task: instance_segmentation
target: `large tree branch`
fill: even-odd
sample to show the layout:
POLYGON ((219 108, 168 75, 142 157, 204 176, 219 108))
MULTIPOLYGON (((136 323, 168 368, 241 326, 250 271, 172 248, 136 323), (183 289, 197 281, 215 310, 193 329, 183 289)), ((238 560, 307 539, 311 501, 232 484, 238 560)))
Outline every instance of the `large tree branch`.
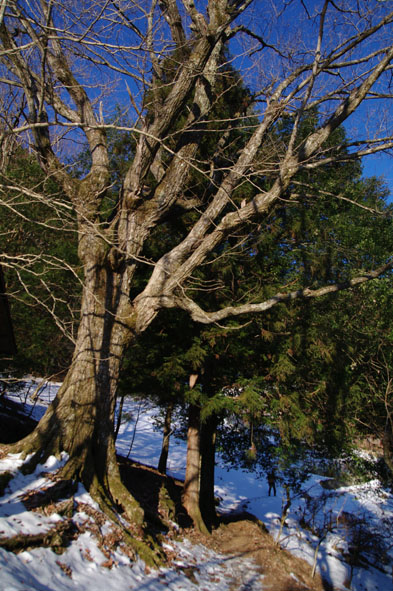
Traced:
POLYGON ((175 43, 178 48, 183 48, 187 41, 187 40, 182 23, 182 19, 177 6, 176 0, 159 0, 159 5, 168 24, 170 28, 172 37, 175 43))
POLYGON ((192 273, 194 269, 204 262, 207 256, 230 232, 259 215, 268 211, 279 198, 283 196, 291 180, 300 169, 305 161, 310 160, 318 151, 334 130, 353 113, 367 94, 369 90, 382 74, 393 57, 393 46, 360 86, 354 89, 346 100, 341 103, 327 122, 310 136, 296 153, 288 152, 281 163, 278 176, 269 191, 257 195, 243 207, 225 215, 208 235, 209 230, 222 211, 237 184, 238 179, 245 174, 252 163, 266 131, 274 120, 274 116, 268 117, 268 111, 262 123, 256 131, 243 151, 237 163, 224 180, 215 198, 184 240, 158 262, 147 287, 141 297, 153 297, 158 290, 169 295, 175 292, 192 273))
POLYGON ((162 107, 159 114, 150 125, 145 127, 146 133, 150 136, 149 140, 141 136, 138 145, 134 159, 125 177, 124 184, 125 197, 133 204, 135 197, 135 193, 140 187, 144 180, 160 146, 168 131, 176 120, 198 78, 202 72, 210 56, 214 46, 205 36, 195 46, 188 60, 182 65, 180 73, 162 107))
POLYGON ((361 85, 353 89, 346 100, 342 102, 329 119, 325 125, 324 125, 307 139, 301 154, 301 160, 305 160, 310 157, 319 149, 333 131, 347 119, 350 115, 354 113, 366 96, 371 88, 389 65, 393 58, 393 47, 391 47, 377 65, 366 78, 361 85))
MULTIPOLYGON (((43 168, 55 176, 69 196, 74 199, 76 194, 80 194, 80 187, 86 184, 89 188, 88 192, 99 193, 105 188, 107 181, 108 159, 104 132, 99 128, 88 96, 82 85, 78 83, 65 57, 59 39, 53 33, 54 29, 50 9, 43 3, 48 12, 44 16, 44 21, 39 27, 45 32, 41 37, 34 28, 28 17, 15 5, 15 14, 40 52, 41 58, 37 73, 33 65, 23 59, 23 55, 4 23, 1 28, 1 38, 5 49, 16 49, 10 57, 26 96, 29 110, 29 121, 43 168), (52 141, 49 133, 48 116, 44 100, 75 124, 80 126, 85 131, 91 150, 95 181, 92 185, 91 176, 80 184, 71 178, 53 150, 52 141), (49 67, 59 81, 68 92, 78 109, 78 113, 67 107, 54 90, 54 83, 47 71, 49 67), (49 48, 47 30, 51 30, 51 45, 49 48)), ((91 195, 87 197, 91 202, 91 195)))
POLYGON ((251 303, 238 306, 229 306, 217 311, 209 312, 202 309, 196 302, 185 296, 163 296, 160 302, 161 306, 169 308, 178 307, 188 312, 194 321, 205 324, 216 323, 229 318, 247 314, 263 313, 280 303, 288 303, 299 299, 308 300, 355 287, 369 281, 380 277, 392 269, 393 265, 393 257, 388 263, 372 271, 360 275, 344 282, 332 284, 316 289, 305 288, 286 293, 279 293, 265 301, 260 303, 251 303))
POLYGON ((80 126, 84 131, 89 144, 92 161, 92 170, 98 168, 108 170, 109 162, 105 135, 102 129, 100 129, 89 98, 84 88, 77 81, 62 50, 59 41, 53 41, 55 51, 48 51, 48 61, 56 77, 63 85, 77 106, 80 126))
POLYGON ((197 80, 193 106, 190 110, 189 116, 179 140, 180 147, 177 152, 173 154, 172 159, 167 168, 163 173, 157 185, 150 193, 150 199, 142 201, 136 208, 130 207, 129 195, 123 196, 126 201, 125 206, 120 208, 118 227, 118 233, 123 250, 130 256, 138 256, 144 241, 148 236, 151 230, 167 213, 177 200, 182 198, 192 169, 192 162, 197 152, 205 124, 204 120, 211 106, 211 94, 206 92, 205 85, 206 81, 214 90, 222 45, 219 41, 215 47, 206 65, 204 72, 204 82, 197 80), (130 230, 137 228, 138 240, 130 241, 130 230))
POLYGON ((191 19, 192 23, 190 27, 193 30, 203 36, 207 33, 207 24, 202 14, 196 9, 195 5, 194 0, 182 0, 187 13, 191 19))
POLYGON ((62 183, 68 193, 72 190, 73 184, 65 172, 63 167, 53 151, 50 138, 48 124, 48 117, 46 112, 39 100, 39 86, 37 86, 36 80, 29 67, 28 63, 24 61, 18 47, 15 42, 12 35, 3 22, 0 28, 0 36, 3 46, 6 50, 16 50, 8 54, 7 59, 2 59, 3 63, 8 66, 7 60, 11 61, 13 73, 19 80, 20 85, 24 92, 26 99, 28 110, 28 123, 31 127, 37 151, 40 156, 41 165, 55 174, 58 181, 62 183))
POLYGON ((157 138, 156 142, 141 138, 134 160, 125 178, 124 187, 125 193, 130 193, 130 200, 133 201, 134 193, 144 180, 156 156, 158 150, 168 131, 177 119, 187 100, 196 85, 197 80, 201 75, 217 43, 225 38, 228 28, 236 17, 250 4, 251 0, 247 1, 240 7, 230 5, 227 0, 220 0, 221 11, 218 19, 215 9, 209 10, 209 15, 215 13, 208 24, 203 15, 197 11, 193 0, 183 0, 183 4, 199 34, 195 42, 190 55, 180 66, 178 76, 174 82, 170 92, 161 107, 158 115, 146 129, 150 136, 157 138))

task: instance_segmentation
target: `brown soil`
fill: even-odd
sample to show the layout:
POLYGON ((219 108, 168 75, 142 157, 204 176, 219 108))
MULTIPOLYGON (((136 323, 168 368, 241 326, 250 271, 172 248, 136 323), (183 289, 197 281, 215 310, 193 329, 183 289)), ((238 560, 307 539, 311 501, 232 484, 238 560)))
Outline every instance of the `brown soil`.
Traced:
POLYGON ((311 566, 303 560, 295 557, 288 552, 279 548, 269 534, 264 530, 264 526, 251 515, 244 514, 235 516, 228 516, 225 521, 208 537, 192 532, 187 535, 192 541, 204 544, 217 552, 230 555, 252 559, 258 564, 263 575, 263 590, 270 591, 325 591, 332 588, 318 575, 311 577, 311 566))

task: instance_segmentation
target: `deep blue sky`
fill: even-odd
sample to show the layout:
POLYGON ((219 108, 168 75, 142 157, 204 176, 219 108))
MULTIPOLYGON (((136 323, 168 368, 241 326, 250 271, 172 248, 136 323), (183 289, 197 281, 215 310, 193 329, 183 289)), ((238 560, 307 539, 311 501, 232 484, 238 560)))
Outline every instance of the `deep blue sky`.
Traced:
POLYGON ((380 177, 384 177, 386 184, 390 190, 391 195, 389 201, 392 202, 393 200, 393 155, 382 154, 378 155, 370 156, 362 159, 363 165, 363 176, 366 177, 375 176, 380 177))

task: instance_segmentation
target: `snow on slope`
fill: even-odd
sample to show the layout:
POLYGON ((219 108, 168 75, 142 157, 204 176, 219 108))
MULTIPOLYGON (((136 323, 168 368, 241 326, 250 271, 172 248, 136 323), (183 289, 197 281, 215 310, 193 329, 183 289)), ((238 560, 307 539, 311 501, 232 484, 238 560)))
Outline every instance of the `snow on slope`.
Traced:
MULTIPOLYGON (((353 591, 384 591, 392 588, 392 571, 393 557, 392 544, 379 548, 372 542, 364 555, 369 564, 351 567, 344 561, 344 555, 353 554, 353 530, 366 538, 359 542, 367 545, 375 532, 386 533, 385 540, 389 540, 393 522, 393 498, 377 481, 327 492, 320 485, 321 477, 313 476, 303 485, 302 492, 291 500, 291 506, 280 533, 280 520, 286 499, 285 491, 278 487, 276 497, 267 497, 267 485, 252 473, 226 467, 218 457, 216 469, 216 492, 222 499, 220 511, 246 510, 261 519, 274 537, 280 536, 280 544, 313 564, 317 548, 317 570, 338 589, 348 589, 349 580, 353 591)), ((251 590, 261 588, 261 579, 252 563, 238 557, 229 560, 201 546, 193 546, 188 542, 176 543, 177 560, 171 568, 148 571, 142 561, 132 562, 120 550, 116 554, 114 563, 110 569, 105 566, 107 558, 97 546, 95 538, 86 530, 59 556, 50 550, 41 548, 15 555, 0 548, 0 591, 54 591, 59 589, 84 591, 88 589, 111 591, 135 590, 156 591, 165 587, 174 591, 198 589, 213 591, 225 591, 235 581, 251 590), (185 574, 189 566, 193 574, 191 578, 185 574)), ((51 458, 45 467, 39 466, 33 475, 25 476, 18 473, 0 499, 0 537, 21 532, 26 534, 39 532, 51 527, 60 517, 55 514, 48 516, 26 510, 20 499, 31 488, 45 485, 46 477, 41 473, 56 470, 57 462, 51 458)), ((129 401, 124 411, 130 419, 122 424, 117 441, 118 453, 156 467, 161 449, 162 434, 153 427, 155 409, 146 403, 129 401)), ((172 438, 167 472, 178 478, 184 478, 186 445, 184 441, 172 438)), ((27 395, 22 397, 25 412, 38 419, 43 413, 49 401, 55 394, 60 384, 48 384, 40 393, 40 399, 33 404, 27 395)), ((16 456, 0 461, 0 471, 16 470, 21 461, 16 456)), ((81 507, 95 504, 81 486, 75 498, 81 507)), ((90 516, 81 510, 74 518, 82 523, 88 522, 90 516)), ((28 383, 30 395, 36 389, 28 383)), ((22 401, 15 394, 12 399, 22 401)))
MULTIPOLYGON (((245 584, 250 584, 248 589, 260 589, 257 583, 260 578, 254 565, 250 562, 237 558, 229 560, 199 545, 193 547, 188 541, 178 545, 177 552, 178 556, 172 568, 163 568, 159 570, 146 569, 142 561, 133 562, 121 551, 112 552, 111 568, 108 567, 108 557, 98 548, 96 538, 86 529, 60 556, 49 549, 39 548, 17 554, 0 549, 0 591, 55 591, 60 590, 129 591, 133 589, 148 591, 160 591, 164 588, 174 591, 181 591, 200 588, 212 591, 229 591, 231 582, 242 576, 245 584), (185 569, 191 568, 198 584, 194 584, 185 573, 185 569)), ((43 486, 50 481, 40 475, 43 469, 47 472, 53 471, 59 464, 51 457, 44 466, 39 466, 35 473, 26 477, 19 475, 11 482, 6 495, 0 499, 0 536, 22 533, 26 535, 47 531, 60 517, 55 514, 48 516, 26 510, 20 500, 21 494, 26 494, 28 490, 36 486, 43 486)), ((95 504, 81 486, 74 498, 74 502, 95 508, 95 504)), ((0 469, 16 469, 22 462, 15 456, 1 462, 0 469)), ((89 514, 80 510, 73 518, 79 525, 88 524, 89 514)), ((102 525, 102 533, 111 528, 110 523, 102 525)))

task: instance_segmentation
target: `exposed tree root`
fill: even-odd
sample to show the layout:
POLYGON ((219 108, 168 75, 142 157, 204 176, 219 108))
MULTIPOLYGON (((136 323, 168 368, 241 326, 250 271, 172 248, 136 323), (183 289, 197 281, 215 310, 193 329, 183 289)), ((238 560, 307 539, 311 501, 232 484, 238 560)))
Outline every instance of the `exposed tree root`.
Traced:
MULTIPOLYGON (((129 548, 134 557, 139 556, 147 565, 158 567, 165 559, 165 555, 160 547, 160 543, 149 535, 146 529, 143 510, 122 483, 118 466, 108 461, 107 469, 98 475, 94 468, 95 462, 90 458, 80 456, 69 458, 65 465, 54 474, 46 474, 55 484, 38 491, 32 491, 25 496, 23 500, 28 509, 33 510, 46 507, 53 504, 60 499, 70 499, 77 490, 78 482, 82 483, 99 506, 102 513, 120 529, 123 541, 129 548)), ((20 468, 23 473, 30 473, 50 454, 46 451, 45 458, 40 452, 36 453, 20 468)), ((12 445, 7 447, 8 452, 23 451, 26 455, 32 451, 29 444, 33 443, 28 436, 24 441, 25 446, 12 445)), ((42 545, 51 546, 58 546, 43 534, 31 538, 31 545, 36 546, 42 545)), ((18 535, 14 542, 3 540, 3 546, 9 549, 18 548, 18 535)), ((4 489, 12 476, 4 476, 4 489)))
MULTIPOLYGON (((93 499, 99 504, 100 508, 107 517, 121 529, 125 543, 149 566, 157 567, 161 565, 165 557, 158 541, 154 540, 146 531, 146 524, 131 520, 128 529, 117 512, 111 497, 103 486, 97 482, 90 489, 90 493, 93 499)), ((126 517, 134 514, 137 509, 138 518, 143 512, 139 505, 126 489, 119 478, 118 482, 112 481, 109 490, 116 493, 115 499, 119 509, 123 510, 126 517)))
MULTIPOLYGON (((29 491, 22 499, 23 502, 27 509, 32 510, 39 508, 43 508, 49 505, 52 505, 60 499, 64 499, 72 496, 77 491, 77 484, 75 481, 61 480, 55 480, 55 484, 53 485, 37 491, 29 491)), ((52 474, 48 474, 47 476, 52 479, 54 478, 52 474)), ((68 500, 72 502, 72 498, 68 500)))
POLYGON ((77 537, 77 526, 69 519, 58 523, 48 531, 42 533, 29 535, 23 534, 19 534, 15 536, 4 538, 0 538, 0 547, 4 548, 9 551, 18 552, 37 547, 49 547, 60 554, 70 542, 77 537))
POLYGON ((25 460, 28 456, 32 456, 23 465, 20 469, 23 474, 28 474, 33 472, 39 464, 44 464, 50 456, 54 456, 60 459, 62 450, 59 445, 58 437, 50 434, 42 434, 39 423, 35 430, 19 441, 1 447, 2 452, 6 455, 11 454, 21 454, 21 458, 25 460))

